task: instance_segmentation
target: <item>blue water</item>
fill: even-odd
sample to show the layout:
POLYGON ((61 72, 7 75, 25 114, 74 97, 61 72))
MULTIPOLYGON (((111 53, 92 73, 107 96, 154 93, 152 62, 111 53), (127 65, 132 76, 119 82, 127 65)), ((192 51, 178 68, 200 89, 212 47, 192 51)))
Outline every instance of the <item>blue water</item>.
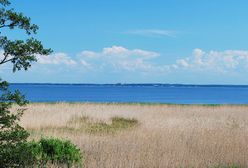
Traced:
POLYGON ((248 86, 217 85, 180 85, 158 84, 119 84, 107 85, 85 84, 11 84, 11 89, 18 89, 25 94, 27 99, 31 102, 102 102, 132 102, 155 103, 166 103, 189 104, 248 104, 248 86))

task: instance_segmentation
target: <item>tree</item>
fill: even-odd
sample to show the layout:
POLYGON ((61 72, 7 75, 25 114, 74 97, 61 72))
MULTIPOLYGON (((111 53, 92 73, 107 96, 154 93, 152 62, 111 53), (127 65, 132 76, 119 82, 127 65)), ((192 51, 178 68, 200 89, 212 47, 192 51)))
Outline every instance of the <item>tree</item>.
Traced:
MULTIPOLYGON (((0 58, 0 65, 4 64, 9 63, 13 66, 12 68, 13 72, 23 70, 27 70, 31 67, 31 63, 37 60, 35 55, 48 55, 53 51, 50 49, 45 49, 40 41, 39 41, 31 36, 37 33, 38 27, 37 25, 31 23, 31 19, 23 15, 23 13, 19 13, 14 10, 10 8, 10 0, 0 0, 0 50, 2 50, 3 54, 0 58), (25 40, 12 40, 8 38, 9 33, 14 29, 23 30, 26 35, 27 39, 25 40), (6 30, 4 35, 2 30, 6 30)), ((20 167, 22 161, 17 157, 18 153, 16 153, 22 143, 26 142, 29 135, 27 131, 18 124, 18 122, 23 113, 24 109, 24 105, 28 103, 25 98, 18 90, 13 92, 10 91, 9 86, 7 82, 0 79, 0 167, 20 167), (11 111, 10 109, 14 103, 20 107, 15 111, 11 111)))

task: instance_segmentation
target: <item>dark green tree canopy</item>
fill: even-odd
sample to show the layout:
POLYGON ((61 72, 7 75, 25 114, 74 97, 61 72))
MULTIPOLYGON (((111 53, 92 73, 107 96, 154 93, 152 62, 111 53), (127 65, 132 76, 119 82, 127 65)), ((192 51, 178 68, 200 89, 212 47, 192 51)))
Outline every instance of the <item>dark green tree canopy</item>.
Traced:
POLYGON ((0 59, 0 65, 5 63, 10 62, 13 64, 13 71, 20 70, 22 69, 27 70, 31 65, 32 61, 37 61, 35 56, 38 54, 43 55, 47 55, 51 53, 53 51, 50 49, 45 49, 40 41, 37 40, 31 37, 32 34, 36 34, 38 27, 37 25, 31 23, 31 19, 30 18, 25 16, 21 13, 15 12, 15 10, 10 8, 9 10, 8 7, 10 6, 10 2, 7 0, 0 0, 0 6, 2 6, 0 9, 0 49, 2 49, 4 53, 3 54, 3 58, 0 59), (19 29, 24 30, 27 35, 27 40, 12 40, 8 39, 7 35, 2 34, 2 29, 19 29))

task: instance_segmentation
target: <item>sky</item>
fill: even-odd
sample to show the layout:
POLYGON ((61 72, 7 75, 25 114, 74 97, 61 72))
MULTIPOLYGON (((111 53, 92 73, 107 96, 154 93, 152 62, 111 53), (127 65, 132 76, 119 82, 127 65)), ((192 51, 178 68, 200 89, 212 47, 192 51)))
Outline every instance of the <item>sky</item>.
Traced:
MULTIPOLYGON (((17 83, 169 83, 192 84, 248 84, 248 19, 247 0, 217 0, 213 1, 205 0, 108 0, 39 0, 12 0, 12 7, 17 11, 22 12, 31 18, 33 23, 39 25, 40 29, 35 37, 42 41, 45 47, 52 48, 54 52, 48 56, 37 56, 38 60, 28 71, 22 71, 12 74, 11 65, 0 66, 0 73, 3 79, 17 83)), ((14 39, 25 37, 23 33, 12 31, 7 34, 14 39)))

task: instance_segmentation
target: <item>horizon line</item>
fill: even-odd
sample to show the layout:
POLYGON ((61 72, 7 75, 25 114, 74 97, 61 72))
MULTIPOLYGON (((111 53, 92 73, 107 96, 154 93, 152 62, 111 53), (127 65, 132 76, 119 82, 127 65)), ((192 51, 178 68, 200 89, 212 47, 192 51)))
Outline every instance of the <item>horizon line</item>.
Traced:
POLYGON ((54 83, 50 82, 46 83, 32 82, 9 82, 9 84, 26 85, 24 84, 31 85, 163 85, 186 86, 248 86, 248 84, 198 84, 186 83, 188 84, 180 83, 120 83, 122 82, 114 83, 54 83))

